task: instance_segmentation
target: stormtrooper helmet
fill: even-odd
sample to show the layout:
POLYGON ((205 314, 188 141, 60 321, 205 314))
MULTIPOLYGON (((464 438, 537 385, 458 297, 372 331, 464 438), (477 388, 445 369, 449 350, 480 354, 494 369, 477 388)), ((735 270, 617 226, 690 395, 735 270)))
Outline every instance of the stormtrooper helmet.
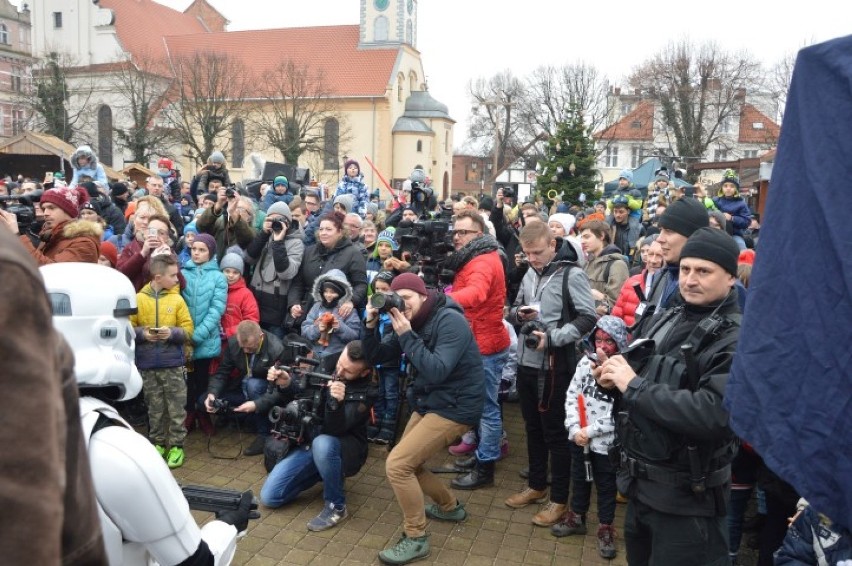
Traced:
POLYGON ((74 352, 76 378, 82 392, 110 401, 128 400, 137 396, 142 386, 142 379, 135 365, 135 334, 128 317, 137 312, 136 292, 130 280, 116 269, 95 264, 67 262, 51 264, 39 267, 51 302, 54 326, 64 337, 74 352))

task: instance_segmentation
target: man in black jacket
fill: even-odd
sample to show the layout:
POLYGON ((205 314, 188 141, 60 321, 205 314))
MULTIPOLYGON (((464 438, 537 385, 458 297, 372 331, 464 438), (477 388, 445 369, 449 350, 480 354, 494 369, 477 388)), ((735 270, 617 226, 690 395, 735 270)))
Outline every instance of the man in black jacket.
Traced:
MULTIPOLYGON (((334 527, 348 516, 345 503, 344 478, 356 475, 366 460, 368 451, 367 434, 367 423, 376 392, 372 378, 372 368, 364 356, 361 342, 356 340, 348 344, 341 354, 334 373, 335 380, 322 390, 319 406, 313 408, 321 417, 321 423, 307 426, 304 439, 296 446, 292 446, 286 456, 277 463, 264 483, 260 496, 262 503, 269 507, 278 507, 296 499, 301 492, 322 481, 324 504, 323 510, 306 525, 309 531, 321 531, 334 527)), ((265 416, 271 407, 285 402, 292 396, 300 397, 299 387, 284 370, 271 367, 266 378, 275 382, 280 389, 237 408, 236 412, 256 412, 265 416)))
POLYGON ((412 413, 401 438, 388 457, 386 464, 387 476, 404 516, 404 536, 396 545, 379 553, 380 560, 385 563, 403 564, 426 557, 430 553, 425 517, 458 522, 466 517, 464 507, 441 480, 424 467, 425 462, 477 423, 483 411, 485 378, 482 359, 471 329, 460 308, 452 299, 433 289, 427 290, 422 279, 413 273, 403 273, 392 280, 391 289, 404 301, 404 311, 392 307, 389 312, 394 331, 380 338, 378 328, 379 312, 371 306, 367 307, 364 332, 364 344, 366 355, 372 364, 399 363, 400 355, 405 354, 409 373, 409 384, 406 394, 412 413), (425 507, 424 494, 436 502, 425 507))
MULTIPOLYGON (((277 362, 281 361, 284 349, 282 342, 273 333, 265 331, 254 321, 244 320, 238 324, 236 333, 228 340, 221 362, 214 375, 210 376, 207 394, 203 402, 207 412, 216 413, 214 401, 218 399, 226 401, 229 407, 238 407, 249 401, 255 401, 267 392, 267 375, 270 368, 277 362)), ((248 456, 263 454, 264 444, 270 433, 271 424, 265 413, 257 413, 255 420, 257 436, 250 446, 245 449, 243 453, 248 456)))
POLYGON ((629 345, 626 353, 608 358, 602 350, 596 351, 602 365, 593 371, 601 387, 614 389, 617 441, 620 446, 618 488, 629 497, 624 531, 629 565, 728 565, 726 509, 731 483, 731 462, 735 453, 734 435, 729 427, 729 415, 723 407, 723 397, 739 333, 739 310, 735 286, 739 248, 728 234, 705 226, 690 236, 680 252, 679 292, 685 303, 665 311, 653 324, 642 340, 629 345))

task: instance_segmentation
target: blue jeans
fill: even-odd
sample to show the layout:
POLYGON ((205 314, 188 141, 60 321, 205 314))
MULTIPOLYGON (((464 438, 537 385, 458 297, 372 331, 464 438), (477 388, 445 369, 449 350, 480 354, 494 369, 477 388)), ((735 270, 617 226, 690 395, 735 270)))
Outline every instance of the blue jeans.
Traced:
POLYGON ((744 516, 753 488, 746 489, 731 489, 730 494, 730 498, 728 507, 727 522, 729 534, 729 554, 734 558, 737 554, 742 540, 744 516))
POLYGON ((374 410, 377 421, 388 426, 395 424, 396 416, 399 404, 399 369, 395 367, 383 367, 379 369, 379 396, 374 405, 374 410))
POLYGON ((283 326, 279 325, 273 325, 266 323, 260 323, 261 328, 265 331, 269 332, 283 341, 285 334, 283 326))
POLYGON ((345 504, 344 483, 341 442, 338 437, 323 434, 318 436, 307 446, 293 447, 286 457, 277 464, 270 473, 261 489, 260 499, 265 506, 274 508, 279 507, 296 499, 300 493, 321 481, 323 482, 323 494, 325 502, 334 504, 338 508, 345 504))
MULTIPOLYGON (((243 379, 240 390, 226 390, 218 397, 227 401, 232 409, 249 400, 255 401, 267 392, 268 383, 265 379, 253 378, 243 379)), ((271 423, 268 418, 268 413, 253 413, 248 417, 253 419, 258 434, 264 436, 269 436, 271 428, 271 423)), ((197 411, 207 412, 204 403, 208 394, 206 391, 198 398, 197 411)), ((242 413, 236 413, 237 416, 242 413)))
POLYGON ((501 454, 502 430, 503 432, 501 410, 498 397, 503 368, 507 362, 508 348, 500 352, 489 355, 482 355, 485 378, 485 401, 479 425, 479 442, 476 452, 476 459, 481 462, 493 462, 499 459, 501 454))

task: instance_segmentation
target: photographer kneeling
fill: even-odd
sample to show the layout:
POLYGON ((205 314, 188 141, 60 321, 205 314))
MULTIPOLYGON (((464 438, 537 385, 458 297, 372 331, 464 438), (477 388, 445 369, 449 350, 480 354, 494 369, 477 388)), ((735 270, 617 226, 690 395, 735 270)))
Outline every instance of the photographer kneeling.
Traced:
POLYGON ((430 553, 425 517, 450 521, 461 521, 467 516, 464 507, 442 481, 423 466, 431 456, 443 450, 478 422, 483 411, 485 378, 482 359, 471 329, 460 308, 452 299, 432 289, 427 290, 423 280, 415 274, 403 273, 393 280, 391 287, 403 304, 389 310, 394 331, 380 339, 378 329, 379 312, 371 302, 366 311, 364 338, 364 348, 369 361, 374 364, 397 363, 404 352, 410 379, 406 394, 412 413, 400 440, 386 460, 386 473, 404 516, 404 535, 396 545, 379 553, 382 563, 403 564, 426 557, 430 553), (424 494, 436 503, 424 506, 424 494))
MULTIPOLYGON (((367 424, 375 397, 371 365, 364 357, 361 342, 356 340, 348 344, 341 354, 334 373, 335 380, 320 390, 319 403, 309 409, 302 405, 300 410, 308 410, 312 415, 300 415, 299 422, 316 415, 313 423, 307 426, 297 435, 300 439, 274 467, 262 487, 260 496, 262 503, 268 507, 276 508, 292 501, 303 491, 322 481, 325 504, 321 513, 307 524, 308 531, 321 531, 334 527, 348 516, 345 503, 344 478, 355 475, 365 462, 368 454, 367 424)), ((265 416, 274 405, 286 404, 291 394, 302 401, 304 392, 287 371, 271 367, 266 378, 280 387, 275 392, 266 394, 256 401, 249 401, 234 410, 238 412, 256 412, 265 416)))

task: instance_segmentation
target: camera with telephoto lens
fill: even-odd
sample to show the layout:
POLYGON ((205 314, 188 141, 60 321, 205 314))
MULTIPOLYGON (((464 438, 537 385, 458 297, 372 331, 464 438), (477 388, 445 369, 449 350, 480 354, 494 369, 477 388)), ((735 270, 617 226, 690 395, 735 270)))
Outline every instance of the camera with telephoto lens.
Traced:
POLYGON ((37 233, 41 227, 36 221, 35 203, 40 201, 43 191, 39 190, 22 195, 0 195, 0 208, 16 216, 19 232, 24 233, 32 228, 32 231, 37 233))
POLYGON ((534 349, 538 346, 539 338, 531 333, 535 331, 546 332, 546 326, 541 321, 533 320, 525 323, 520 330, 520 334, 525 335, 524 344, 527 348, 534 349))
POLYGON ((235 197, 236 196, 236 192, 234 188, 232 187, 228 187, 225 191, 226 198, 231 199, 235 197))
POLYGON ((220 414, 227 413, 231 409, 230 404, 226 399, 221 399, 217 398, 212 400, 210 404, 213 409, 213 413, 220 414))
POLYGON ((281 232, 284 228, 284 227, 283 223, 279 220, 273 220, 271 223, 271 228, 273 232, 277 234, 281 232))
POLYGON ((322 424, 324 419, 324 409, 327 398, 330 408, 336 406, 337 400, 327 396, 327 389, 329 384, 336 380, 335 376, 313 371, 319 365, 318 361, 298 356, 296 362, 297 366, 276 366, 288 373, 296 383, 298 392, 296 398, 283 407, 279 406, 273 407, 269 413, 269 419, 273 424, 272 432, 275 436, 288 438, 297 445, 309 440, 311 429, 322 424), (310 366, 306 368, 302 364, 310 366))
POLYGON ((400 250, 403 258, 410 257, 410 263, 418 267, 419 274, 424 280, 427 287, 437 287, 439 283, 451 284, 456 274, 444 268, 444 264, 448 257, 454 250, 449 221, 429 220, 415 223, 402 222, 398 225, 394 237, 400 244, 400 250))
POLYGON ((390 309, 395 308, 402 312, 405 310, 405 304, 402 298, 397 293, 384 293, 376 292, 370 299, 370 303, 372 307, 383 313, 388 313, 390 309))

